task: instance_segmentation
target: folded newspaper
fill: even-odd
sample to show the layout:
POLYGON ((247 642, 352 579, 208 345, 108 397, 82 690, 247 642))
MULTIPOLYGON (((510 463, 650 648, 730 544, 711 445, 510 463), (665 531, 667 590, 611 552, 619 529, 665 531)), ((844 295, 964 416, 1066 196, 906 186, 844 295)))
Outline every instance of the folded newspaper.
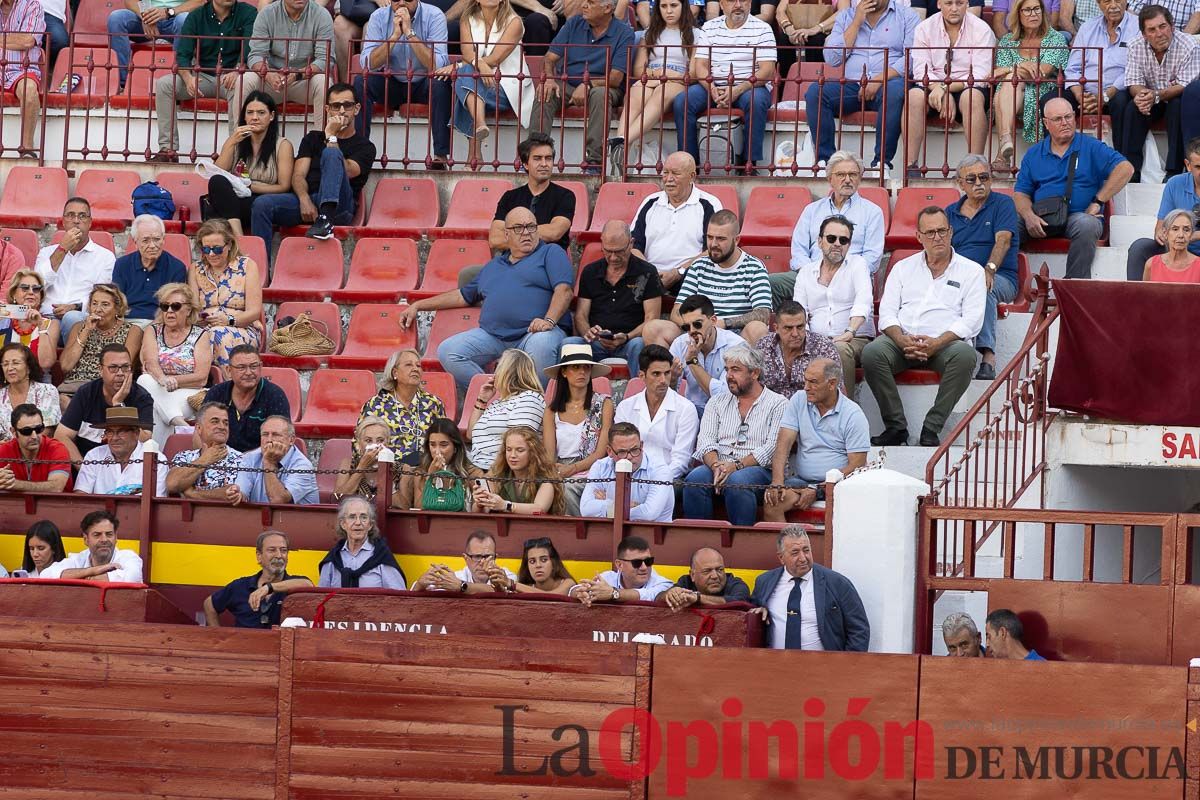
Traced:
POLYGON ((223 176, 229 181, 236 195, 242 198, 251 197, 250 179, 237 176, 215 165, 211 160, 201 159, 196 164, 195 171, 207 180, 217 176, 223 176))

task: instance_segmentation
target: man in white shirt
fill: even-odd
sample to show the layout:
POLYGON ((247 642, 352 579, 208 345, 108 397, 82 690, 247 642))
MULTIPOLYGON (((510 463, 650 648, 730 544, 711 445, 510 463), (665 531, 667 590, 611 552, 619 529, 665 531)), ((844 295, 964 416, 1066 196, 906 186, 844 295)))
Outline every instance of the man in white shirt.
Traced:
MULTIPOLYGON (((81 465, 74 492, 104 495, 138 495, 143 491, 144 444, 140 441, 140 431, 148 427, 140 421, 137 408, 119 406, 107 408, 105 422, 98 426, 104 429, 104 444, 88 452, 81 465)), ((156 471, 156 496, 166 496, 166 479, 168 468, 164 460, 160 459, 156 471)))
POLYGON ((916 231, 925 250, 898 263, 890 269, 880 307, 879 324, 882 333, 863 350, 862 360, 865 376, 879 407, 886 429, 870 441, 877 446, 908 444, 908 426, 894 376, 903 370, 917 368, 932 369, 942 376, 936 399, 925 418, 920 437, 920 446, 937 447, 942 429, 951 410, 973 380, 977 356, 972 342, 982 328, 987 292, 983 267, 955 253, 951 245, 952 230, 945 210, 932 205, 919 212, 916 231))
POLYGON ((673 487, 669 484, 640 482, 645 481, 669 482, 673 479, 666 466, 651 453, 645 452, 641 436, 636 426, 627 422, 618 422, 611 427, 607 449, 608 456, 596 461, 589 470, 587 483, 580 500, 580 516, 598 518, 614 516, 616 462, 623 459, 631 462, 633 482, 631 486, 629 519, 639 521, 669 522, 673 519, 674 501, 673 487))
POLYGON ((658 345, 651 345, 643 349, 639 357, 640 370, 639 375, 645 384, 645 390, 625 398, 617 407, 614 419, 616 423, 632 423, 640 433, 645 451, 658 463, 666 466, 670 481, 682 478, 689 469, 699 427, 699 420, 695 405, 672 388, 672 357, 670 351, 658 345))
POLYGON ((678 151, 668 156, 663 163, 661 191, 649 195, 637 210, 632 225, 633 253, 654 265, 665 287, 669 288, 679 285, 687 265, 706 251, 706 233, 711 216, 724 208, 715 196, 702 191, 695 185, 696 161, 687 151, 678 151))
POLYGON ((41 313, 48 318, 51 314, 61 322, 61 344, 65 344, 68 333, 75 324, 86 319, 84 308, 93 285, 111 282, 115 258, 114 253, 90 240, 91 217, 89 201, 81 197, 72 197, 65 203, 61 227, 64 232, 61 242, 41 248, 34 267, 43 280, 45 288, 41 313))
POLYGON ((639 536, 626 536, 619 542, 613 570, 602 572, 593 579, 584 579, 569 590, 569 595, 589 607, 594 603, 605 602, 653 602, 659 594, 667 590, 674 584, 653 570, 654 559, 647 541, 639 536))
POLYGON ((491 534, 478 529, 470 534, 465 543, 463 556, 466 566, 454 572, 445 564, 435 563, 410 586, 411 591, 450 591, 468 594, 490 593, 498 590, 491 582, 492 571, 502 572, 507 581, 516 581, 517 575, 509 570, 496 564, 496 542, 491 534))
POLYGON ((72 555, 47 567, 41 574, 42 579, 65 579, 139 583, 143 580, 143 563, 137 552, 117 549, 117 531, 119 524, 117 517, 106 509, 88 513, 81 522, 81 530, 86 550, 72 555))

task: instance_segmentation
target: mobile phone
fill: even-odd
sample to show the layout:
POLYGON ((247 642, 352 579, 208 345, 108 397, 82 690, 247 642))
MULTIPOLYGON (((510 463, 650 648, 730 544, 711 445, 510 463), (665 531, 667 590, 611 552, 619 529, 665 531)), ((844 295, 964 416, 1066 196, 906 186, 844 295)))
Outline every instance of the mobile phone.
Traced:
POLYGON ((616 338, 616 334, 608 330, 604 330, 597 334, 598 338, 608 340, 612 340, 616 338))
POLYGON ((488 482, 483 478, 476 478, 473 483, 475 492, 484 492, 489 491, 488 482))
POLYGON ((23 320, 27 319, 29 314, 29 310, 28 306, 15 304, 4 304, 3 308, 6 316, 12 319, 23 320))

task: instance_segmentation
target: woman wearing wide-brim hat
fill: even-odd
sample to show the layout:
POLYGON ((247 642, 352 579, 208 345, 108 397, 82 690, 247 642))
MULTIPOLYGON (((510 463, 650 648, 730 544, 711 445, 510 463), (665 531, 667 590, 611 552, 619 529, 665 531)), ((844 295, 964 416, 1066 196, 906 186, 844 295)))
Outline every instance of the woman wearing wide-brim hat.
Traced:
MULTIPOLYGON (((592 378, 608 375, 612 368, 594 360, 590 344, 566 344, 561 348, 560 362, 544 369, 553 380, 547 388, 549 399, 542 430, 546 450, 557 459, 560 478, 585 477, 595 460, 605 456, 609 433, 614 418, 614 407, 610 395, 594 392, 592 378)), ((586 484, 580 480, 568 482, 564 488, 567 515, 579 516, 579 501, 586 484)))

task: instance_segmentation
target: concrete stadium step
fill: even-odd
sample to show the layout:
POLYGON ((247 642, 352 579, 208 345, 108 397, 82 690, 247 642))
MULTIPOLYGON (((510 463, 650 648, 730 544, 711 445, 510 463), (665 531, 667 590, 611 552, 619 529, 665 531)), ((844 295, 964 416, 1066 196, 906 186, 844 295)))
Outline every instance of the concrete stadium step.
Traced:
POLYGON ((1113 198, 1114 214, 1125 215, 1133 215, 1156 214, 1160 204, 1163 191, 1163 184, 1136 183, 1128 185, 1113 198))
POLYGON ((1155 214, 1145 214, 1144 212, 1150 209, 1150 205, 1142 205, 1140 209, 1142 213, 1114 216, 1110 219, 1109 247, 1125 249, 1136 240, 1141 238, 1152 237, 1157 219, 1155 214))

